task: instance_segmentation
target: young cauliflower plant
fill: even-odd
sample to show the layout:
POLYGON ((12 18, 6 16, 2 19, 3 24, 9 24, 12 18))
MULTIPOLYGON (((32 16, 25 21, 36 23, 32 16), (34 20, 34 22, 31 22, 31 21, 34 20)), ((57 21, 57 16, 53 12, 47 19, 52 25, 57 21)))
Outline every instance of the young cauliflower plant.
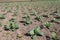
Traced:
POLYGON ((44 34, 40 29, 40 27, 36 27, 36 28, 31 29, 28 33, 31 37, 33 40, 35 40, 36 36, 38 35, 43 36, 44 34))
POLYGON ((25 20, 25 25, 32 24, 32 20, 31 22, 29 15, 26 14, 25 17, 24 22, 25 20))
POLYGON ((18 4, 17 6, 16 4, 16 10, 14 10, 13 15, 13 16, 17 16, 19 8, 18 4))
POLYGON ((35 16, 39 13, 34 10, 30 9, 29 11, 31 12, 28 12, 32 15, 36 15, 35 16))
POLYGON ((51 23, 47 22, 45 22, 44 24, 44 28, 45 27, 49 29, 51 27, 51 23))
POLYGON ((52 32, 52 38, 53 40, 57 40, 57 33, 56 32, 52 32))
POLYGON ((38 27, 40 26, 36 27, 34 31, 35 31, 35 34, 42 36, 45 34, 42 32, 40 27, 38 27))
POLYGON ((5 19, 5 14, 1 14, 0 17, 0 19, 5 19))
POLYGON ((10 30, 10 28, 11 22, 9 21, 8 21, 6 26, 5 24, 5 30, 10 30))
POLYGON ((40 16, 36 16, 35 20, 36 19, 38 21, 40 21, 42 17, 40 16))
POLYGON ((8 21, 6 27, 5 25, 5 30, 9 30, 13 31, 19 28, 19 26, 14 22, 8 21))

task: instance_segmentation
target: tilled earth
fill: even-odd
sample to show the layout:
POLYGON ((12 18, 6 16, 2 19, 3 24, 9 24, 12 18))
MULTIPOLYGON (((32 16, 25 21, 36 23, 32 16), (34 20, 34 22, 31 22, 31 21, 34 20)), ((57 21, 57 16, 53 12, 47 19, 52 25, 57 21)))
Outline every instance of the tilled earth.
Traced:
MULTIPOLYGON (((32 40, 30 36, 25 35, 27 32, 33 28, 37 27, 38 26, 42 25, 44 22, 49 21, 55 17, 55 15, 50 15, 49 18, 46 18, 44 17, 41 19, 41 21, 38 22, 37 20, 34 19, 36 17, 29 14, 29 9, 31 9, 40 13, 38 15, 42 16, 44 14, 48 13, 48 14, 51 14, 53 11, 57 10, 60 13, 60 5, 57 3, 57 4, 55 3, 55 4, 51 4, 51 3, 50 4, 48 3, 48 4, 45 4, 45 3, 42 4, 42 3, 40 3, 40 2, 38 3, 38 2, 30 2, 29 3, 27 2, 27 3, 0 3, 0 16, 1 14, 7 14, 5 15, 6 16, 5 19, 0 20, 1 23, 2 23, 2 27, 0 27, 0 40, 32 40), (4 30, 4 25, 6 25, 6 22, 12 18, 15 18, 16 23, 19 25, 19 29, 15 30, 15 31, 6 31, 6 30, 4 30), (24 13, 26 13, 30 15, 30 17, 32 21, 32 24, 25 26, 23 25, 23 23, 20 22, 23 21, 24 13), (17 6, 19 6, 19 8, 18 8, 18 13, 17 13, 17 16, 11 16, 14 15, 13 13, 14 13, 14 10, 16 10, 17 6), (19 34, 20 36, 23 36, 21 38, 17 38, 17 34, 19 34), (10 10, 9 12, 8 10, 10 10), (39 3, 40 3, 40 4, 39 3), (39 4, 39 5, 38 4, 39 4), (6 8, 6 9, 5 8, 6 8), (7 11, 8 11, 8 12, 7 11)), ((51 32, 50 31, 55 31, 57 33, 58 37, 60 37, 60 23, 52 23, 52 22, 49 22, 52 23, 52 27, 48 29, 46 28, 41 29, 42 32, 44 32, 45 34, 44 36, 38 36, 36 37, 36 40, 47 40, 46 35, 49 36, 50 38, 52 38, 51 32)), ((49 39, 49 40, 52 40, 52 39, 49 39)))

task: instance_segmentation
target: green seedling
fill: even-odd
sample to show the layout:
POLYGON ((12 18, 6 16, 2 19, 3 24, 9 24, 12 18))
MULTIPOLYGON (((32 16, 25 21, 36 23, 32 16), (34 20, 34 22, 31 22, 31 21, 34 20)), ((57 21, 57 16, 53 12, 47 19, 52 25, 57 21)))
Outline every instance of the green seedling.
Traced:
POLYGON ((17 16, 17 13, 16 10, 13 14, 13 16, 17 16))
POLYGON ((31 37, 33 39, 31 40, 36 40, 36 35, 35 35, 31 37))
POLYGON ((26 18, 30 18, 28 14, 25 13, 24 16, 26 18))
POLYGON ((38 21, 40 21, 42 17, 40 16, 36 16, 35 20, 36 19, 38 21))
POLYGON ((19 9, 16 10, 13 12, 13 16, 17 16, 18 10, 19 9))
POLYGON ((44 34, 40 29, 39 25, 38 27, 32 29, 27 33, 32 36, 30 37, 33 39, 35 39, 36 35, 40 35, 43 36, 44 34))
POLYGON ((34 29, 35 28, 31 29, 28 33, 31 37, 33 40, 35 39, 35 36, 34 29))
POLYGON ((6 6, 8 7, 4 9, 7 11, 7 13, 12 12, 12 7, 8 6, 6 6))
POLYGON ((5 14, 1 14, 0 17, 0 19, 5 19, 5 14))
POLYGON ((24 20, 26 25, 31 24, 32 24, 32 20, 31 22, 29 15, 25 15, 25 19, 24 20))
POLYGON ((6 27, 5 25, 5 30, 12 30, 13 31, 19 28, 19 26, 14 22, 8 21, 6 27))
POLYGON ((10 27, 11 23, 12 22, 8 21, 6 27, 5 25, 5 30, 10 30, 10 27))
POLYGON ((14 15, 12 16, 17 16, 18 11, 19 7, 20 6, 16 5, 16 10, 14 11, 14 15))
POLYGON ((44 35, 43 31, 42 33, 39 26, 37 27, 36 27, 34 31, 36 32, 34 33, 42 36, 44 35))
POLYGON ((39 12, 34 12, 32 13, 31 14, 31 15, 35 15, 35 17, 38 13, 39 12))
POLYGON ((51 27, 51 23, 47 22, 45 22, 44 25, 44 27, 49 28, 51 27))
POLYGON ((56 32, 52 32, 52 36, 53 40, 57 40, 57 36, 56 32))
POLYGON ((35 15, 35 16, 39 13, 34 10, 30 9, 30 13, 31 15, 35 15))
POLYGON ((28 32, 29 35, 34 36, 35 35, 34 30, 34 28, 32 29, 28 32))
POLYGON ((12 24, 11 28, 14 29, 14 30, 19 28, 17 24, 13 22, 10 24, 12 24))
POLYGON ((31 20, 29 19, 31 18, 26 18, 25 20, 26 24, 32 24, 31 20))

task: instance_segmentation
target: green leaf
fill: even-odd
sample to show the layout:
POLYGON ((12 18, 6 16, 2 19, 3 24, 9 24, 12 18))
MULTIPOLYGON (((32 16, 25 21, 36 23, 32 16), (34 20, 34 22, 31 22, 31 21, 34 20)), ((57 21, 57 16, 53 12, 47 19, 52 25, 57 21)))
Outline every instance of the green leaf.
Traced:
POLYGON ((51 27, 51 23, 47 22, 45 22, 44 25, 44 27, 49 28, 51 27))
POLYGON ((0 17, 0 19, 5 19, 5 14, 1 14, 0 17))
POLYGON ((57 39, 57 35, 56 32, 52 32, 52 35, 53 39, 57 39))
POLYGON ((5 30, 10 30, 10 26, 5 26, 5 30))
POLYGON ((41 16, 36 16, 36 20, 40 21, 41 20, 41 16))
POLYGON ((34 10, 30 9, 29 11, 31 12, 28 12, 32 15, 36 15, 35 16, 39 13, 34 10))
POLYGON ((42 36, 44 35, 44 33, 40 31, 38 34, 42 36))
POLYGON ((26 14, 24 14, 25 18, 30 18, 28 14, 24 13, 26 14))
POLYGON ((19 27, 16 23, 12 23, 13 30, 14 29, 18 29, 19 27))
POLYGON ((32 36, 35 35, 34 30, 34 28, 32 29, 27 33, 32 36))
POLYGON ((34 33, 42 36, 44 35, 43 31, 42 33, 39 26, 37 27, 36 27, 34 31, 36 32, 34 33))
POLYGON ((31 24, 32 23, 30 19, 28 17, 26 20, 26 24, 31 24))
POLYGON ((16 13, 15 11, 13 16, 17 16, 17 11, 16 13))
POLYGON ((36 35, 35 35, 31 37, 33 39, 31 40, 36 40, 36 35))
POLYGON ((8 21, 6 27, 5 25, 5 30, 10 30, 10 27, 11 23, 12 22, 8 21))
POLYGON ((28 14, 26 14, 25 17, 25 23, 27 24, 31 24, 32 23, 28 14))
POLYGON ((34 30, 37 35, 40 31, 40 27, 39 26, 34 29, 34 30))
POLYGON ((14 15, 12 16, 17 16, 18 11, 19 7, 20 6, 16 5, 16 10, 14 11, 14 15))
POLYGON ((10 26, 11 24, 11 22, 9 21, 7 21, 7 26, 10 26))
POLYGON ((9 21, 8 20, 6 27, 5 28, 6 30, 10 30, 14 31, 14 30, 19 28, 19 27, 15 22, 9 21))

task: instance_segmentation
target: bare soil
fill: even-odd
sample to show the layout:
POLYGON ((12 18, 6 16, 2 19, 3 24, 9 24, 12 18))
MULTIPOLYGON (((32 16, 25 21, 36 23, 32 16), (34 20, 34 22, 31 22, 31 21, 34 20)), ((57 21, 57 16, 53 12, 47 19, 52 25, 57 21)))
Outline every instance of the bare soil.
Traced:
MULTIPOLYGON (((43 23, 47 21, 50 21, 51 19, 53 19, 54 15, 52 15, 49 18, 46 18, 44 17, 44 18, 42 18, 42 20, 41 20, 42 22, 39 22, 34 19, 35 18, 35 16, 32 16, 30 15, 30 17, 33 23, 29 25, 26 26, 24 26, 23 23, 20 22, 20 21, 23 21, 23 18, 22 17, 24 17, 24 15, 23 12, 22 12, 23 10, 25 11, 25 13, 28 13, 29 14, 29 9, 31 9, 32 8, 33 10, 35 10, 39 12, 39 15, 42 15, 48 13, 48 14, 52 13, 54 11, 57 9, 59 12, 60 13, 60 5, 58 3, 57 4, 56 3, 54 4, 53 5, 50 3, 50 4, 46 4, 44 3, 42 4, 42 3, 40 3, 40 2, 38 3, 38 2, 32 2, 31 3, 30 2, 29 3, 28 2, 23 4, 23 3, 2 3, 0 4, 0 14, 6 14, 6 18, 2 20, 0 20, 2 22, 2 27, 0 27, 0 40, 32 40, 30 36, 25 35, 30 30, 33 28, 37 27, 38 25, 42 25, 43 23), (12 18, 16 18, 16 22, 19 25, 19 29, 16 30, 16 31, 12 32, 12 31, 6 31, 6 30, 4 30, 4 25, 6 25, 6 22, 12 18), (7 7, 12 7, 11 11, 14 11, 16 7, 16 4, 18 4, 19 8, 18 10, 17 16, 12 16, 14 14, 10 12, 7 13, 7 11, 3 11, 3 9, 7 6, 7 7), (19 34, 20 36, 23 36, 21 38, 17 38, 17 34, 19 34), (40 4, 39 3, 40 3, 40 4), (8 4, 8 5, 7 5, 8 4), (39 4, 39 5, 38 4, 39 4), (24 9, 25 9, 25 10, 24 9)), ((44 36, 37 36, 36 40, 47 40, 45 35, 48 35, 49 37, 53 37, 51 36, 51 32, 50 31, 55 31, 59 37, 60 36, 60 24, 57 24, 57 23, 52 23, 52 27, 50 29, 44 28, 41 31, 43 31, 45 34, 44 36)), ((2 0, 3 1, 3 0, 2 0)))

